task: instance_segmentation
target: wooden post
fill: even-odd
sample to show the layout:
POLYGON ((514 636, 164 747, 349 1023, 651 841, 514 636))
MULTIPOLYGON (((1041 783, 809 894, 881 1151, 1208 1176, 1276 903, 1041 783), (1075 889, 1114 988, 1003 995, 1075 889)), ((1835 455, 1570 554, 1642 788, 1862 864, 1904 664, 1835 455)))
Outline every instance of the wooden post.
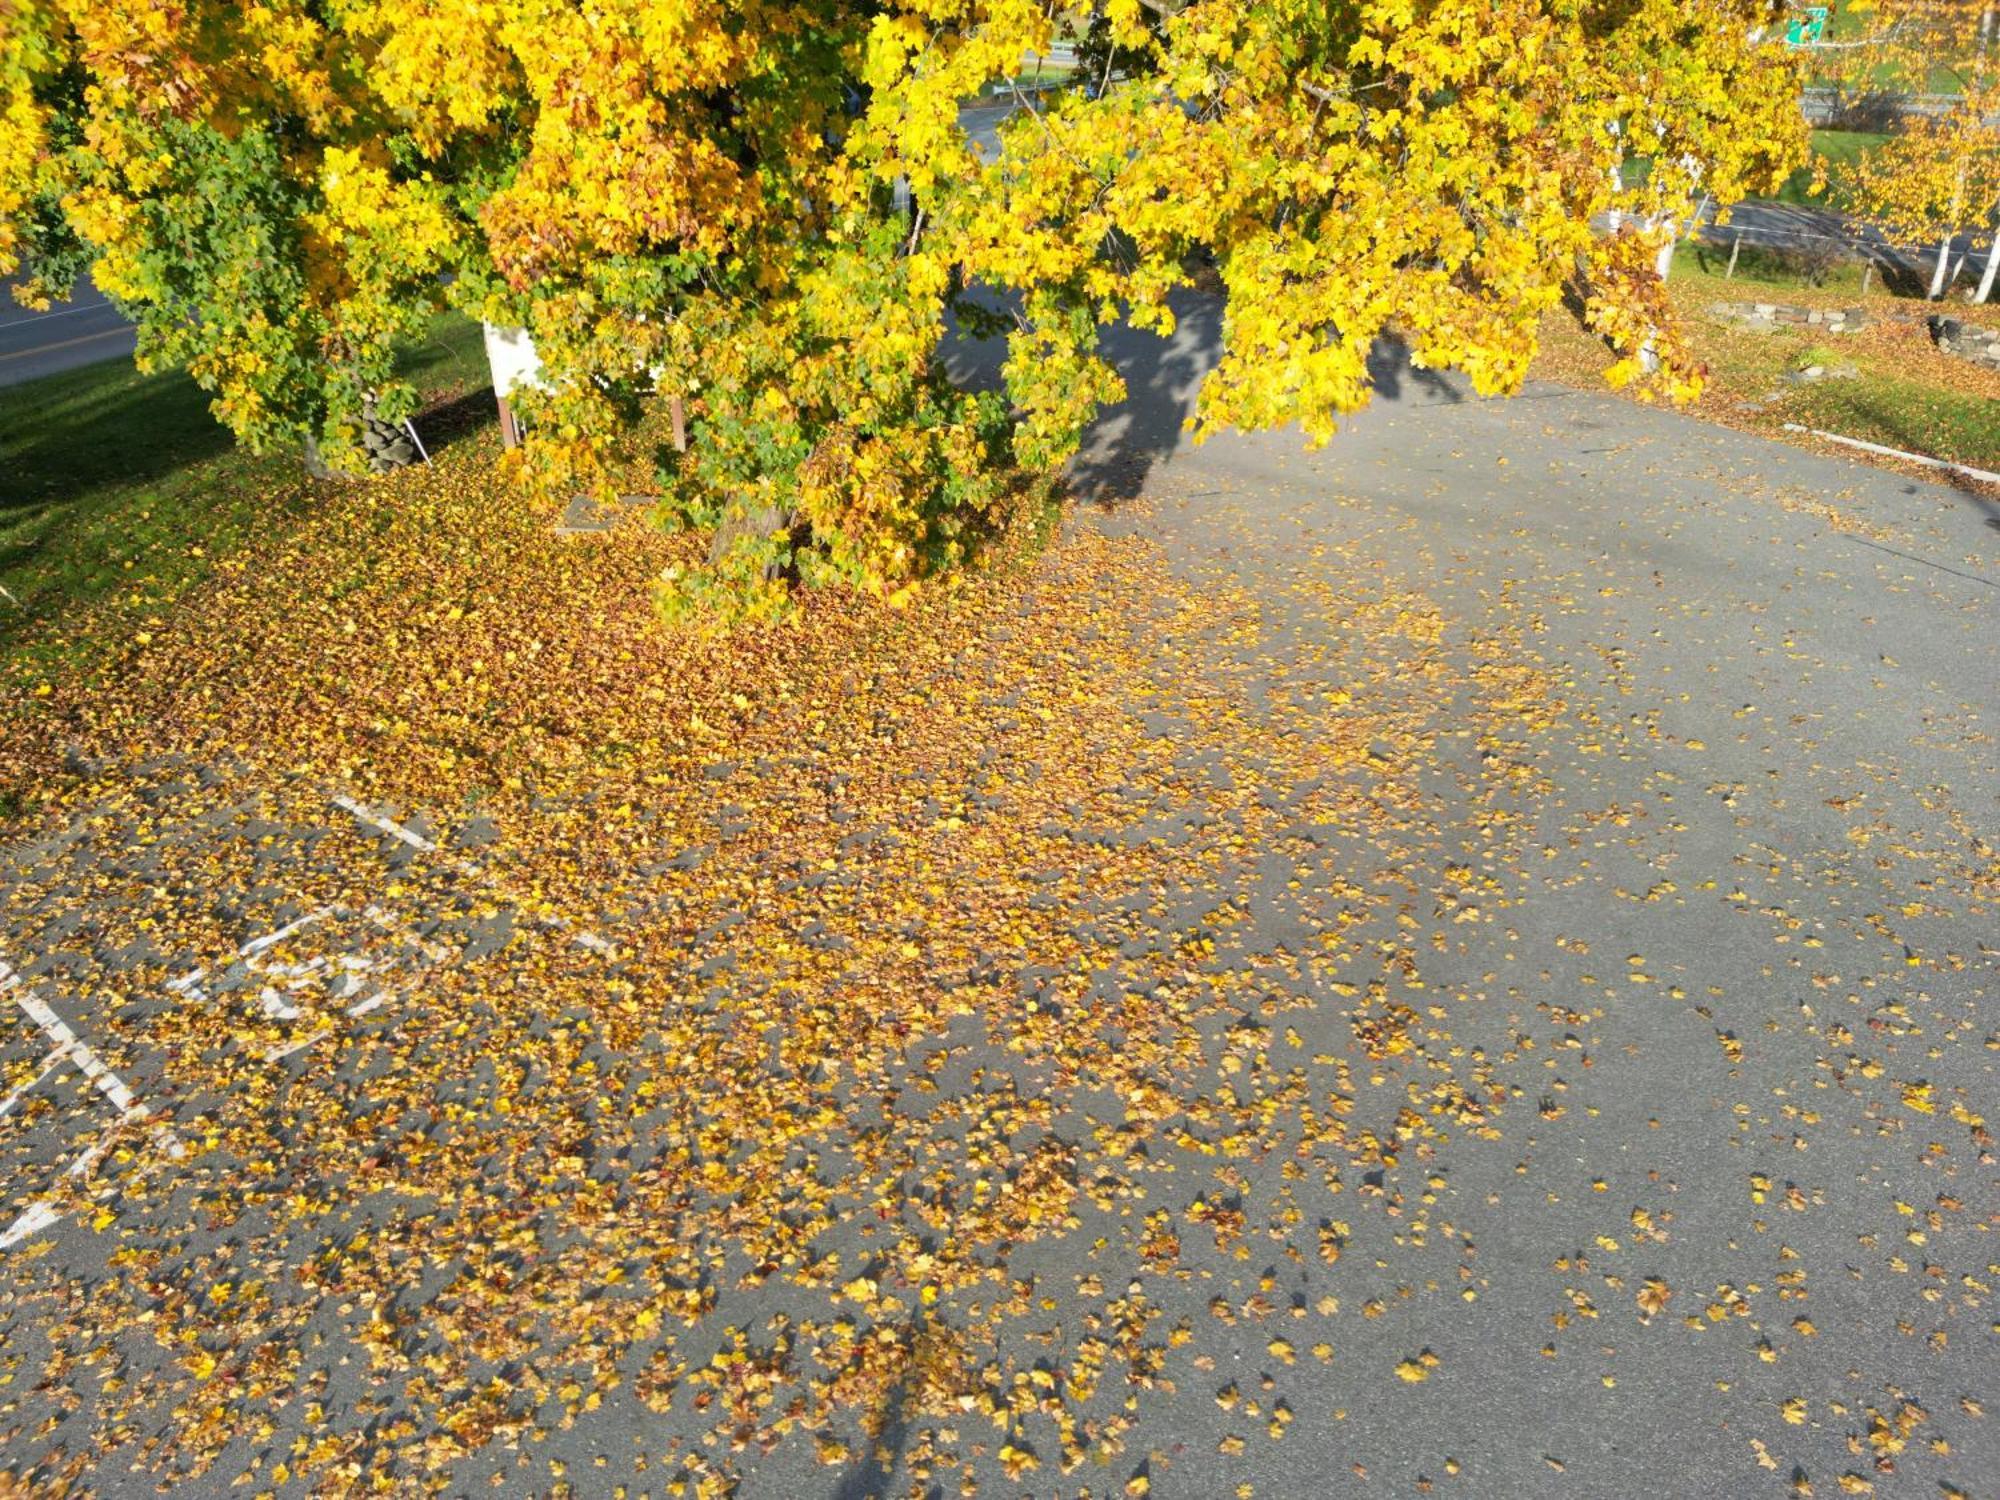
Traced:
POLYGON ((669 409, 672 427, 672 444, 677 452, 683 453, 687 451, 686 417, 684 401, 678 394, 669 398, 669 409))
POLYGON ((1728 264, 1725 279, 1732 279, 1736 268, 1742 241, 1742 236, 1740 230, 1733 236, 1732 251, 1728 264))
POLYGON ((1872 257, 1864 262, 1864 272, 1860 290, 1863 296, 1868 294, 1874 266, 1872 257))
POLYGON ((510 450, 518 446, 520 441, 520 434, 517 420, 509 402, 505 396, 497 396, 500 431, 504 448, 510 450))

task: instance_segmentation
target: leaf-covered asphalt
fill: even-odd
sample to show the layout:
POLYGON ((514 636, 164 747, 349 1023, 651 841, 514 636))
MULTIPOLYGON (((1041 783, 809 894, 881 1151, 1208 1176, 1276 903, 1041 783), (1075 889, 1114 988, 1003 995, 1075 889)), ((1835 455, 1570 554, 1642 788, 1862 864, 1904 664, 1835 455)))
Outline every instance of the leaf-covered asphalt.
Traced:
POLYGON ((0 1256, 3 1465, 104 1495, 343 1492, 1107 1495, 1999 1495, 1995 957, 1999 538, 1988 501, 1554 387, 1495 404, 1385 364, 1385 402, 1315 454, 1285 436, 1181 443, 1177 404, 1201 365, 1199 330, 1124 350, 1137 397, 1080 470, 1105 499, 961 638, 846 685, 844 720, 752 759, 721 752, 672 818, 623 805, 548 809, 571 841, 617 847, 615 872, 545 882, 533 823, 376 808, 412 838, 356 821, 325 785, 230 764, 120 768, 99 813, 12 850, 0 875, 0 959, 21 975, 7 996, 0 1227, 49 1205, 0 1256), (92 1052, 52 1058, 51 1015, 92 1052))

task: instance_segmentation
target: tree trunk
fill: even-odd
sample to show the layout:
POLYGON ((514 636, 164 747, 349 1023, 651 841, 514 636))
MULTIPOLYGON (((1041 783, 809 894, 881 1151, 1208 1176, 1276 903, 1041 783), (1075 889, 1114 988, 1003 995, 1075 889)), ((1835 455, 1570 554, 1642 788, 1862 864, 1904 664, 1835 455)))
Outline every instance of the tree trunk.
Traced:
POLYGON ((1946 276, 1950 264, 1951 236, 1946 236, 1940 244, 1936 263, 1928 294, 1928 299, 1934 301, 1940 300, 1943 294, 1946 276))
POLYGON ((1993 243, 1989 250, 1980 282, 1973 300, 1977 303, 1984 304, 1990 300, 1997 280, 2000 276, 2000 224, 1995 225, 1993 243))
POLYGON ((1929 300, 1939 301, 1945 293, 1952 241, 1955 237, 1962 208, 1967 168, 1961 165, 1953 197, 1948 228, 1941 242, 1938 259, 1930 287, 1929 300))

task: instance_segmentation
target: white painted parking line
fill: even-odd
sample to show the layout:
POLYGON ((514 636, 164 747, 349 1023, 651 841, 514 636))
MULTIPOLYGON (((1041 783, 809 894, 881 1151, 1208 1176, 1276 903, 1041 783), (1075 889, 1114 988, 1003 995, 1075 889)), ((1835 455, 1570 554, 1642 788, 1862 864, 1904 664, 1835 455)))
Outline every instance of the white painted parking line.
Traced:
POLYGON ((59 1221, 60 1215, 46 1199, 32 1204, 24 1211, 4 1230, 0 1230, 0 1250, 6 1250, 59 1221))
POLYGON ((333 1028, 327 1025, 323 1025, 317 1029, 296 1040, 275 1045, 263 1053, 264 1060, 268 1062, 276 1062, 304 1050, 323 1038, 332 1034, 333 1028))
POLYGON ((272 932, 246 942, 238 949, 239 957, 250 958, 337 913, 337 907, 327 906, 311 912, 272 932))
MULTIPOLYGON (((448 855, 433 841, 346 794, 331 794, 330 801, 360 822, 421 852, 445 856, 463 874, 489 885, 495 884, 487 874, 471 862, 448 855)), ((567 919, 557 914, 545 914, 538 919, 567 933, 573 943, 603 957, 615 958, 619 951, 614 943, 590 931, 578 929, 567 919)))
MULTIPOLYGON (((236 955, 262 981, 258 1001, 266 1018, 284 1022, 300 1021, 307 1012, 293 997, 305 982, 322 978, 335 1001, 349 1001, 344 1014, 358 1019, 403 996, 401 991, 364 983, 361 976, 396 965, 397 960, 355 952, 285 964, 261 964, 263 954, 321 922, 350 917, 350 908, 329 904, 239 945, 236 955)), ((121 1128, 151 1116, 129 1085, 96 1054, 59 1015, 28 988, 16 970, 0 960, 0 995, 8 994, 49 1039, 53 1048, 39 1073, 0 1101, 0 1118, 11 1112, 34 1087, 65 1062, 73 1063, 118 1112, 118 1119, 61 1174, 70 1179, 86 1178, 112 1149, 121 1128)), ((345 794, 333 794, 330 802, 360 823, 423 854, 440 858, 461 874, 491 889, 497 884, 481 867, 445 851, 433 840, 345 794)), ((415 948, 434 965, 452 962, 452 950, 417 933, 407 921, 373 903, 359 913, 373 926, 415 948)), ((9 1249, 59 1222, 62 1215, 51 1198, 32 1201, 0 1235, 0 1250, 9 1249)), ((550 913, 535 920, 564 932, 575 945, 609 959, 618 955, 616 944, 550 913)), ((275 1044, 261 1055, 274 1063, 306 1049, 335 1033, 336 1026, 322 1022, 293 1039, 275 1044)), ((200 1003, 211 998, 203 986, 209 970, 200 967, 165 984, 167 992, 200 1003)), ((149 1135, 167 1157, 184 1160, 187 1149, 167 1124, 156 1120, 149 1135)))
POLYGON ((60 1066, 69 1056, 67 1049, 59 1047, 52 1050, 42 1067, 35 1076, 14 1089, 0 1104, 0 1118, 3 1118, 21 1103, 31 1091, 60 1066))
MULTIPOLYGON (((422 852, 434 854, 441 852, 436 843, 354 799, 343 794, 333 794, 331 801, 359 821, 422 852)), ((472 868, 459 860, 460 868, 467 869, 472 868)))
POLYGON ((264 1014, 269 1019, 289 1021, 298 1019, 302 1012, 299 1007, 286 1000, 275 987, 268 985, 262 987, 260 998, 264 1014))
MULTIPOLYGON (((54 1046, 49 1061, 35 1083, 61 1061, 71 1061, 118 1111, 118 1118, 64 1170, 63 1176, 73 1179, 87 1177, 110 1150, 120 1127, 149 1118, 150 1113, 129 1087, 66 1022, 24 984, 22 976, 8 963, 0 959, 0 994, 11 994, 17 1006, 41 1029, 54 1046)), ((61 1215, 49 1199, 32 1202, 0 1235, 0 1250, 9 1249, 59 1221, 61 1215)), ((167 1124, 156 1121, 150 1134, 156 1145, 174 1160, 184 1159, 187 1150, 167 1124)), ((30 1083, 7 1098, 6 1109, 11 1109, 30 1083)))
POLYGON ((65 1051, 90 1081, 128 1118, 146 1113, 128 1085, 96 1055, 57 1014, 21 983, 19 974, 4 961, 0 959, 0 992, 12 992, 16 1003, 41 1029, 56 1047, 65 1051))

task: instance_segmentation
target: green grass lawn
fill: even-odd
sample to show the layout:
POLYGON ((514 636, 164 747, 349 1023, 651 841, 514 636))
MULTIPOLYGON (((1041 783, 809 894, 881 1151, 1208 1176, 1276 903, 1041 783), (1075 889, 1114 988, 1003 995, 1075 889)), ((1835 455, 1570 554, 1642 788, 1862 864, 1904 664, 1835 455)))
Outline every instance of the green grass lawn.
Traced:
MULTIPOLYGON (((2000 471, 2000 402, 1976 388, 1983 385, 1970 370, 1933 354, 1919 319, 1855 337, 1830 337, 1811 327, 1752 334, 1703 324, 1699 347, 1715 378, 1734 396, 1752 398, 1783 388, 1787 394, 1771 410, 1772 417, 1983 468, 2000 471), (1786 373, 1813 364, 1832 366, 1852 363, 1859 376, 1787 388, 1786 373)), ((1843 305, 1859 301, 1854 267, 1811 292, 1771 271, 1764 281, 1744 272, 1752 254, 1746 250, 1734 281, 1724 280, 1717 268, 1704 273, 1693 253, 1683 249, 1673 276, 1674 296, 1684 312, 1697 317, 1710 302, 1744 299, 1746 285, 1765 288, 1774 298, 1811 305, 1843 305)), ((1863 304, 1884 314, 1909 303, 1886 296, 1879 278, 1863 304)), ((1956 314, 1981 311, 1956 307, 1956 314)))
MULTIPOLYGON (((87 654, 98 632, 117 629, 120 620, 135 630, 241 546, 309 505, 312 491, 295 452, 254 455, 237 448, 208 411, 208 397, 179 371, 145 376, 120 359, 0 390, 0 589, 0 662, 11 662, 22 653, 87 654), (42 626, 81 607, 107 601, 113 606, 78 634, 53 637, 42 626)), ((402 366, 431 402, 465 396, 488 382, 479 328, 461 317, 439 318, 428 340, 407 350, 402 366)))
POLYGON ((1800 389, 1786 404, 1786 418, 1820 429, 1994 471, 2000 471, 2000 402, 1988 397, 1912 381, 1875 369, 1861 379, 1826 381, 1800 389))

